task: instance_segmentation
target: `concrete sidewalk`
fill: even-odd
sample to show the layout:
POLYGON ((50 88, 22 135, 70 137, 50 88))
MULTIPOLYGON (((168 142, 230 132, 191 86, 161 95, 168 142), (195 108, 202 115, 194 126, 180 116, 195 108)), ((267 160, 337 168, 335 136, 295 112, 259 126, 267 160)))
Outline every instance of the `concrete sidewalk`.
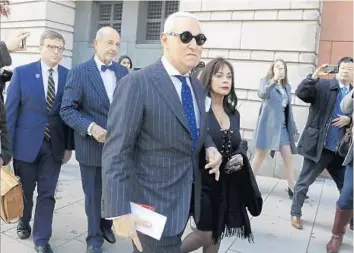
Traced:
MULTIPOLYGON (((273 178, 259 177, 257 179, 265 202, 263 211, 260 217, 251 219, 252 227, 255 238, 255 244, 233 238, 224 238, 219 253, 324 253, 326 244, 330 238, 336 203, 339 194, 332 180, 319 179, 311 188, 308 194, 310 198, 305 203, 303 210, 304 230, 297 230, 291 227, 289 213, 291 202, 287 197, 285 181, 273 178)), ((53 236, 50 242, 55 253, 86 253, 85 237, 87 229, 87 225, 84 207, 83 193, 81 187, 79 167, 75 164, 70 164, 63 167, 56 195, 57 202, 55 212, 53 226, 53 236)), ((34 253, 32 238, 22 241, 17 239, 15 224, 8 225, 1 222, 1 253, 34 253)), ((132 247, 129 241, 119 239, 115 245, 104 243, 104 253, 132 253, 132 247)), ((341 253, 353 253, 353 233, 349 229, 345 237, 341 253)), ((188 225, 187 235, 190 230, 188 225)))

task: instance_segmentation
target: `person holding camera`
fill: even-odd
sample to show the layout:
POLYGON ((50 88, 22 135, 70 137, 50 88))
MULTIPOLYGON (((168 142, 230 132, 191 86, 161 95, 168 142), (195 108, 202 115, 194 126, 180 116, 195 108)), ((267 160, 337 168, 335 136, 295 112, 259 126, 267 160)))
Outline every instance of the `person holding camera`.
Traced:
POLYGON ((254 134, 255 155, 252 162, 252 168, 256 176, 269 150, 272 150, 271 154, 273 157, 274 152, 279 150, 286 170, 286 178, 288 182, 288 187, 287 191, 290 199, 292 198, 295 184, 294 171, 292 164, 292 155, 296 153, 296 148, 295 144, 298 133, 296 125, 294 120, 291 102, 291 87, 288 81, 288 75, 287 66, 284 60, 278 59, 271 64, 266 77, 261 80, 258 95, 262 100, 262 102, 254 134))
POLYGON ((343 137, 347 128, 352 121, 352 115, 343 113, 340 106, 343 98, 349 93, 352 88, 351 83, 353 76, 353 57, 344 57, 338 63, 338 71, 332 71, 328 64, 321 65, 314 73, 303 80, 296 90, 296 95, 303 101, 310 104, 308 119, 298 145, 298 153, 304 157, 303 167, 295 186, 294 195, 291 210, 291 222, 292 226, 298 229, 302 229, 301 210, 307 193, 310 186, 323 171, 326 168, 335 182, 340 192, 343 186, 345 169, 343 165, 344 157, 340 156, 337 150, 338 145, 343 137), (337 72, 335 78, 331 79, 322 79, 320 78, 332 72, 337 72))
POLYGON ((13 52, 23 49, 23 42, 30 34, 27 32, 20 32, 15 35, 10 37, 7 41, 0 41, 0 69, 4 67, 5 66, 10 66, 12 63, 10 53, 13 52))
MULTIPOLYGON (((1 95, 0 108, 0 133, 1 137, 0 142, 1 143, 0 147, 0 167, 8 164, 12 157, 11 147, 9 141, 6 119, 5 105, 4 105, 2 95, 3 88, 0 88, 1 95)), ((10 52, 18 51, 20 48, 21 41, 29 36, 29 33, 24 33, 22 32, 10 38, 6 41, 0 41, 0 74, 2 73, 1 69, 2 67, 11 65, 12 61, 11 60, 10 52)), ((0 85, 1 87, 1 82, 0 85)))

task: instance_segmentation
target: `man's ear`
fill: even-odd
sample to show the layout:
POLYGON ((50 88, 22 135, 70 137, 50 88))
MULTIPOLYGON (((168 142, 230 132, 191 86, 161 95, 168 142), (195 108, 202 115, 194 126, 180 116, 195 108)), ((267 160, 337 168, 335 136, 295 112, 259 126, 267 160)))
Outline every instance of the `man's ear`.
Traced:
POLYGON ((161 44, 163 48, 167 48, 167 42, 168 36, 164 33, 162 33, 160 37, 161 44))

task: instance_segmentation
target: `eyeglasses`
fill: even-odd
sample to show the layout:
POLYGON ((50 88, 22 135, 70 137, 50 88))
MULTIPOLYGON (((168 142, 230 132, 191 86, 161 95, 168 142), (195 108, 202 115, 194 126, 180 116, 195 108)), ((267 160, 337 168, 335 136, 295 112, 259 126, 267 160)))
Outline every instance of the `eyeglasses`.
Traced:
POLYGON ((57 51, 61 53, 66 49, 64 47, 52 45, 46 45, 47 48, 52 50, 53 51, 57 50, 57 51))
POLYGON ((191 32, 187 31, 180 33, 169 32, 171 33, 166 33, 167 35, 174 36, 179 36, 182 43, 187 44, 191 42, 193 38, 196 40, 196 44, 199 46, 203 45, 206 41, 207 39, 205 35, 203 34, 199 34, 195 36, 193 36, 191 32))

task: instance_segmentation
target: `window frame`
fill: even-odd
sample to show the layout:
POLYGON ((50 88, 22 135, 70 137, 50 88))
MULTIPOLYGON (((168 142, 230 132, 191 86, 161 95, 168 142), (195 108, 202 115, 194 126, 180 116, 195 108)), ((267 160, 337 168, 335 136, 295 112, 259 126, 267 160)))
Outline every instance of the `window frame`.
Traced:
POLYGON ((102 24, 107 24, 113 28, 115 29, 113 26, 113 24, 120 24, 120 29, 118 30, 116 29, 120 35, 122 30, 122 26, 123 8, 124 10, 123 3, 125 2, 121 1, 97 1, 98 16, 96 22, 96 30, 100 29, 102 24), (101 16, 100 9, 102 5, 110 5, 111 12, 110 13, 110 19, 108 20, 101 20, 100 17, 101 16), (114 5, 116 4, 121 4, 121 13, 122 11, 121 19, 119 20, 112 19, 114 18, 114 5))
MULTIPOLYGON (((148 30, 147 27, 148 23, 156 23, 156 22, 160 23, 160 34, 163 32, 165 20, 166 20, 166 6, 167 2, 173 2, 171 1, 165 0, 160 2, 162 2, 161 10, 161 14, 159 18, 155 18, 151 19, 148 18, 148 6, 149 2, 157 2, 155 1, 148 1, 140 2, 139 14, 142 10, 145 13, 141 13, 143 15, 139 15, 139 16, 143 17, 139 20, 138 34, 140 37, 138 36, 137 44, 155 44, 160 43, 160 39, 152 40, 148 40, 146 39, 148 34, 147 35, 148 30)), ((180 7, 180 2, 178 1, 172 1, 178 3, 178 8, 174 11, 178 11, 180 7)))

